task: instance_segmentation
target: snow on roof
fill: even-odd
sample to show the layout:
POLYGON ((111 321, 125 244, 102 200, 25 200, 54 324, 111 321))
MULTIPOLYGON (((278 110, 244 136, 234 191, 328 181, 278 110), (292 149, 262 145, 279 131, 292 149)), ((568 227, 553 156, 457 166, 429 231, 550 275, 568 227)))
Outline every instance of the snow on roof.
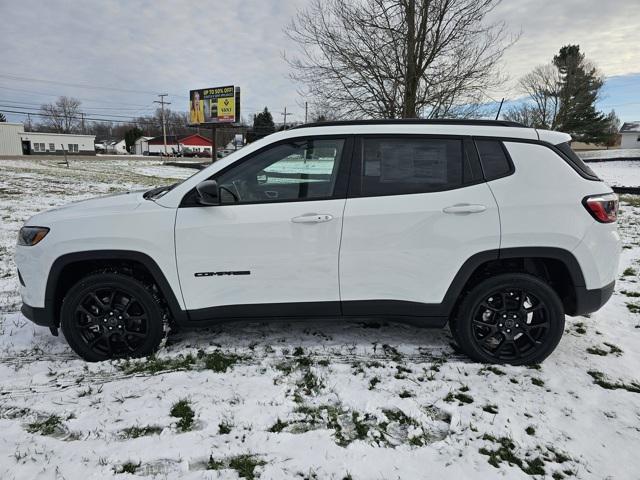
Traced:
POLYGON ((640 121, 636 121, 638 122, 625 122, 622 126, 620 130, 620 133, 640 133, 640 121))

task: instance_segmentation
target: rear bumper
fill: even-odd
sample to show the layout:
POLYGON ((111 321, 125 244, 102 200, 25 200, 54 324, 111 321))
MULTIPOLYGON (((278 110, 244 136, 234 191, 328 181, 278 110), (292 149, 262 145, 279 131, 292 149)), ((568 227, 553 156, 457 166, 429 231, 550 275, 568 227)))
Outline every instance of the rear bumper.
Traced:
POLYGON ((587 289, 585 286, 575 287, 576 303, 574 311, 567 312, 568 315, 574 316, 583 315, 597 311, 609 300, 613 293, 615 285, 615 280, 604 287, 596 289, 587 289))

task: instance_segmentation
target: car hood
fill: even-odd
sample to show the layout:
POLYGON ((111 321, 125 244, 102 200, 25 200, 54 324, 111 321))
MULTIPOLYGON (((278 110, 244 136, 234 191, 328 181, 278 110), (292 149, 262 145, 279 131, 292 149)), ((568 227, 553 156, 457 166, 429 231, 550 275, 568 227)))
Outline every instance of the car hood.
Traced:
POLYGON ((88 217, 86 216, 94 217, 102 215, 109 215, 128 212, 137 208, 142 202, 147 201, 143 197, 144 191, 136 191, 109 195, 70 203, 38 214, 32 217, 27 221, 26 225, 41 226, 47 226, 51 223, 57 221, 71 218, 88 217))

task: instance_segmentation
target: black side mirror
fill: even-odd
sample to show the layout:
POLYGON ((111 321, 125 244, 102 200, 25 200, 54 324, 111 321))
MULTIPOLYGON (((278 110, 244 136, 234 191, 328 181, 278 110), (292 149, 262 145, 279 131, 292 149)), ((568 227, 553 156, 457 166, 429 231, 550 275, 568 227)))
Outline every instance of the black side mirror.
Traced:
POLYGON ((198 194, 198 203, 209 206, 214 205, 220 205, 219 196, 219 188, 217 182, 214 180, 206 180, 201 182, 196 186, 196 190, 198 194))

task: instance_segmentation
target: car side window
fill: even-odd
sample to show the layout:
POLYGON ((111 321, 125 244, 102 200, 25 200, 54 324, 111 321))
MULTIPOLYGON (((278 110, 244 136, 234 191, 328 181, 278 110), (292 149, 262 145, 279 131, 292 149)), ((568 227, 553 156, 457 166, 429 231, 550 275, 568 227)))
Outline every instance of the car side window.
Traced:
POLYGON ((405 138, 363 138, 361 143, 360 192, 361 196, 394 195, 439 191, 457 188, 463 185, 465 166, 463 159, 462 139, 418 138, 405 138))
POLYGON ((333 195, 345 139, 305 139, 280 144, 261 152, 222 174, 216 178, 219 186, 221 203, 254 203, 329 198, 333 195))
POLYGON ((511 165, 501 141, 495 140, 475 140, 485 178, 487 181, 499 178, 508 175, 511 171, 511 165))

